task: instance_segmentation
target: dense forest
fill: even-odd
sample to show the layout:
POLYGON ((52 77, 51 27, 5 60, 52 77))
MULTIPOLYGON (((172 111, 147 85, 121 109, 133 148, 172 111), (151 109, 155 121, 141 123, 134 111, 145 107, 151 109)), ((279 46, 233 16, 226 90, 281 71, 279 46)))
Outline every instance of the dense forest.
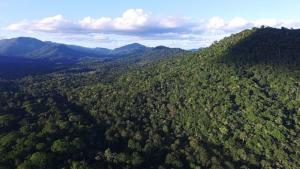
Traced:
POLYGON ((300 168, 300 30, 266 28, 262 27, 246 30, 226 38, 198 52, 186 52, 179 49, 173 50, 159 47, 136 54, 102 60, 89 60, 39 74, 7 77, 3 75, 0 79, 0 168, 7 169, 15 168, 20 169, 82 169, 157 168, 161 169, 176 168, 226 168, 230 169, 239 168, 278 168, 293 169, 300 168))

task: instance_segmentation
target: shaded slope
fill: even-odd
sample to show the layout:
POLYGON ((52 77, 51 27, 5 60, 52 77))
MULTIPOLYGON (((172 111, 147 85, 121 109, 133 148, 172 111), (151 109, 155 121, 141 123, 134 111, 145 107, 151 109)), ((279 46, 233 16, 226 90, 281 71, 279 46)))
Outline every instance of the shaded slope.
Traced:
POLYGON ((33 59, 10 56, 0 56, 0 78, 11 79, 13 79, 22 77, 27 76, 40 75, 60 70, 64 68, 65 67, 59 66, 55 63, 51 62, 48 61, 50 60, 38 59, 39 60, 33 59))
MULTIPOLYGON (((212 45, 208 51, 215 51, 214 55, 222 58, 223 61, 228 62, 233 62, 239 64, 264 64, 289 65, 293 65, 295 66, 300 64, 300 30, 292 30, 284 28, 280 29, 271 28, 267 27, 268 28, 254 28, 250 30, 246 30, 239 33, 223 39, 223 40, 212 45)), ((213 55, 210 52, 209 55, 213 55)))

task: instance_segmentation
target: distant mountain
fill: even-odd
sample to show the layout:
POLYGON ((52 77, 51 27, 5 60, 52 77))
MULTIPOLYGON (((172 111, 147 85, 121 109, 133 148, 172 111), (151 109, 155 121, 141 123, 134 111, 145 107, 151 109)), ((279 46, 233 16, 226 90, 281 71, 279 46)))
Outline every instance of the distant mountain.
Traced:
POLYGON ((120 55, 120 54, 124 55, 140 52, 144 52, 149 49, 149 48, 145 46, 138 43, 134 43, 132 44, 126 45, 119 48, 114 49, 111 53, 112 54, 116 55, 120 55))
POLYGON ((150 48, 147 47, 143 45, 137 43, 133 43, 133 44, 126 45, 112 50, 110 49, 98 47, 94 48, 90 48, 74 45, 66 45, 70 48, 77 51, 93 54, 98 55, 107 55, 105 56, 112 55, 114 56, 119 55, 125 55, 132 54, 140 52, 143 52, 150 48))
POLYGON ((53 61, 75 61, 82 58, 87 57, 95 57, 96 55, 97 54, 92 54, 87 52, 79 51, 74 50, 65 45, 59 44, 55 44, 57 45, 47 45, 30 53, 26 55, 28 58, 37 59, 42 59, 40 58, 47 59, 53 61))
POLYGON ((63 44, 47 41, 45 42, 34 38, 24 37, 0 40, 0 67, 3 67, 0 71, 0 76, 5 76, 16 77, 20 75, 26 75, 37 74, 43 72, 50 72, 76 64, 85 62, 101 64, 104 62, 109 63, 105 65, 107 66, 123 65, 124 69, 127 65, 133 66, 142 65, 146 65, 153 63, 162 59, 171 57, 186 51, 176 48, 170 48, 163 46, 152 48, 136 43, 131 44, 120 47, 113 50, 99 47, 95 48, 91 48, 74 45, 63 44))
POLYGON ((26 58, 31 59, 44 59, 54 61, 75 61, 81 58, 86 57, 96 57, 100 55, 98 55, 87 50, 88 51, 79 50, 75 50, 70 47, 67 45, 57 43, 49 42, 44 42, 34 38, 23 37, 17 38, 0 40, 0 55, 5 56, 9 56, 26 58))
POLYGON ((0 55, 15 56, 24 56, 34 51, 44 47, 48 45, 48 44, 39 40, 34 38, 20 37, 18 38, 8 39, 0 40, 0 55))
POLYGON ((112 50, 110 49, 98 47, 96 48, 91 48, 83 47, 75 45, 66 45, 70 48, 74 50, 82 52, 87 53, 98 55, 103 55, 107 56, 110 55, 114 56, 123 55, 127 55, 136 53, 143 52, 150 48, 147 47, 143 45, 137 43, 133 43, 133 44, 126 45, 112 50))
POLYGON ((115 59, 124 62, 133 64, 134 63, 136 65, 146 65, 154 63, 158 61, 172 57, 176 57, 176 56, 189 53, 189 52, 179 48, 170 48, 163 46, 160 46, 152 48, 148 47, 147 47, 142 50, 142 49, 136 51, 131 53, 122 55, 122 57, 118 57, 115 59))
POLYGON ((113 50, 110 49, 98 47, 94 48, 93 47, 93 51, 97 54, 100 54, 107 55, 113 50))
POLYGON ((172 49, 165 46, 156 46, 158 47, 154 47, 153 50, 161 50, 172 49))
POLYGON ((90 48, 74 45, 67 45, 69 48, 74 50, 82 52, 87 53, 98 55, 109 55, 112 50, 105 48, 99 48, 101 47, 94 48, 90 48))
POLYGON ((140 65, 144 65, 154 63, 163 59, 168 59, 166 58, 174 57, 185 54, 189 53, 189 52, 179 48, 170 48, 163 46, 159 46, 154 48, 149 49, 142 54, 138 57, 136 59, 137 61, 140 65))
POLYGON ((161 49, 168 50, 172 48, 160 46, 153 48, 147 47, 138 43, 134 43, 117 48, 113 50, 110 49, 97 47, 98 48, 91 48, 74 45, 62 44, 48 41, 46 42, 33 38, 27 37, 21 37, 17 38, 0 40, 0 55, 5 56, 15 56, 33 59, 40 59, 40 58, 52 60, 52 61, 57 60, 75 60, 87 57, 101 58, 110 57, 126 56, 138 54, 143 53, 148 51, 161 49))

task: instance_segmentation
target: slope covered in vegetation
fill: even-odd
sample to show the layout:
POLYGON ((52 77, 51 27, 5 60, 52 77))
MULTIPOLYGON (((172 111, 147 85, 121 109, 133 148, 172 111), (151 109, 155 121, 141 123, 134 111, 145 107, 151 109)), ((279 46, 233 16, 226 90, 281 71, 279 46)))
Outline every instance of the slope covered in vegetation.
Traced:
POLYGON ((101 79, 96 72, 83 72, 78 75, 69 76, 59 73, 46 76, 27 77, 16 81, 0 81, 2 91, 0 95, 0 132, 0 164, 1 168, 149 168, 300 168, 300 91, 299 66, 300 34, 299 30, 263 28, 254 28, 228 37, 197 53, 169 59, 148 67, 137 67, 108 81, 91 79, 101 79))

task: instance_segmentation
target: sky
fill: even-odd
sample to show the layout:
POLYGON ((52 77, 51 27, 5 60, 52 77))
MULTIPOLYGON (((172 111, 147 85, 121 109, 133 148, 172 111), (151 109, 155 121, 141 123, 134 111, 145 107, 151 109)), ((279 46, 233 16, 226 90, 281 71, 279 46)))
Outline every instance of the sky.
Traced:
POLYGON ((236 33, 245 29, 264 25, 279 28, 284 27, 297 29, 300 28, 300 0, 251 0, 246 1, 238 0, 104 0, 0 0, 0 39, 10 38, 22 36, 33 37, 46 41, 52 41, 56 42, 80 45, 90 47, 99 47, 114 48, 131 43, 140 43, 149 46, 154 46, 163 45, 171 47, 177 47, 189 49, 209 46, 213 42, 231 34, 236 33))

